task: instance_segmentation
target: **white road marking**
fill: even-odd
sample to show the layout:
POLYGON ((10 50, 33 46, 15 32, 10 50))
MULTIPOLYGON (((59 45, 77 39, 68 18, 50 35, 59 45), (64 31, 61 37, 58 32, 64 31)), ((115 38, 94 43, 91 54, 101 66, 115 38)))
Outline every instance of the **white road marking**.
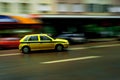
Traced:
POLYGON ((75 48, 69 48, 66 50, 77 50, 88 49, 87 47, 79 47, 75 48))
POLYGON ((96 58, 100 58, 102 56, 88 56, 84 57, 81 57, 68 59, 57 60, 45 62, 39 62, 42 64, 47 64, 56 63, 65 62, 72 61, 81 60, 92 59, 96 58))
POLYGON ((111 47, 116 46, 120 46, 120 44, 113 44, 111 45, 102 45, 96 46, 94 46, 99 48, 100 47, 111 47))
POLYGON ((85 47, 73 48, 69 48, 66 50, 80 50, 93 48, 97 48, 108 47, 120 46, 120 44, 112 44, 110 45, 101 45, 95 46, 85 47))
POLYGON ((0 57, 7 56, 11 56, 20 55, 22 53, 12 53, 14 54, 8 53, 10 54, 1 54, 0 57))

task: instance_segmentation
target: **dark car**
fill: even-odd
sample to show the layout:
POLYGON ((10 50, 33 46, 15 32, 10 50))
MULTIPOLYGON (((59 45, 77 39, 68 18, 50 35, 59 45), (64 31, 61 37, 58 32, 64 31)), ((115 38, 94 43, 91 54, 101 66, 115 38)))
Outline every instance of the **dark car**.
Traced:
POLYGON ((3 48, 1 49, 6 48, 18 48, 20 41, 19 43, 20 38, 12 37, 3 37, 5 38, 0 38, 0 48, 3 48))
POLYGON ((87 41, 87 40, 84 34, 80 33, 81 34, 77 33, 63 33, 59 35, 55 38, 60 38, 68 40, 70 44, 77 43, 86 43, 87 41))

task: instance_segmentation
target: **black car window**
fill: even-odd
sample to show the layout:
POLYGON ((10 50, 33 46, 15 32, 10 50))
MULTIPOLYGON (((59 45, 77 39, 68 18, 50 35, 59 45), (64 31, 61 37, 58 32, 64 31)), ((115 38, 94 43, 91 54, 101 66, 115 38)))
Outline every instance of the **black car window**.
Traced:
POLYGON ((29 41, 38 41, 38 36, 30 36, 29 41))
POLYGON ((40 36, 40 40, 51 40, 49 37, 45 36, 40 36))

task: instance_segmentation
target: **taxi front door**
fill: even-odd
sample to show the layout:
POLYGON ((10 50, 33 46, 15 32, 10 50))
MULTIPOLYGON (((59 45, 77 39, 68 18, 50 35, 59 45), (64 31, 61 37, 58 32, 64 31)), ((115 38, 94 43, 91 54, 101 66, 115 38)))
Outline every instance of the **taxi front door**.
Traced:
POLYGON ((41 36, 40 39, 40 48, 44 50, 49 49, 54 49, 54 45, 55 45, 53 41, 51 41, 53 40, 46 36, 41 36))

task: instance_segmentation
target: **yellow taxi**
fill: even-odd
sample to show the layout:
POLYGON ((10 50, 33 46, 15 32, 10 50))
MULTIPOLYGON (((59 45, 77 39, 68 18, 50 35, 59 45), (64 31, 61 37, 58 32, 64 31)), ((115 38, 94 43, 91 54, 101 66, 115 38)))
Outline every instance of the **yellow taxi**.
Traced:
POLYGON ((57 51, 63 51, 65 47, 66 49, 69 45, 69 42, 67 40, 63 39, 55 39, 46 34, 29 34, 31 35, 27 35, 23 37, 20 41, 19 50, 23 53, 30 53, 30 51, 42 50, 46 50, 55 49, 57 51))

